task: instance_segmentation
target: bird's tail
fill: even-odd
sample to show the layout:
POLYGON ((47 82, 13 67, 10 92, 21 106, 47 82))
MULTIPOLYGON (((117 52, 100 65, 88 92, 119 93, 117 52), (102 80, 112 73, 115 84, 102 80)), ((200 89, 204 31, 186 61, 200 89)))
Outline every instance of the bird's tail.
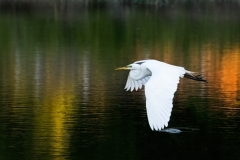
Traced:
POLYGON ((195 72, 187 71, 186 72, 184 75, 185 78, 191 79, 196 81, 200 81, 207 82, 206 80, 202 78, 201 74, 197 74, 197 76, 195 72))

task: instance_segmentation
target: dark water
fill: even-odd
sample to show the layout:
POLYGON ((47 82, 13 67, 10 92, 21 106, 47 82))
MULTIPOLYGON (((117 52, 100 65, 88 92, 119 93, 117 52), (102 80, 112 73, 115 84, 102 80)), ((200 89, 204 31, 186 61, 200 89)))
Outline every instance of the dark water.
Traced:
POLYGON ((127 8, 119 8, 114 6, 107 9, 99 9, 74 12, 58 13, 58 10, 52 11, 10 12, 2 11, 0 15, 0 83, 0 159, 238 159, 240 154, 240 24, 239 11, 223 10, 164 10, 127 8), (174 106, 168 128, 182 131, 175 133, 150 131, 146 115, 144 89, 137 92, 127 92, 123 89, 125 85, 128 73, 113 70, 117 67, 126 65, 138 60, 152 58, 176 65, 184 66, 188 70, 201 72, 210 83, 200 83, 186 79, 182 79, 173 101, 174 106))

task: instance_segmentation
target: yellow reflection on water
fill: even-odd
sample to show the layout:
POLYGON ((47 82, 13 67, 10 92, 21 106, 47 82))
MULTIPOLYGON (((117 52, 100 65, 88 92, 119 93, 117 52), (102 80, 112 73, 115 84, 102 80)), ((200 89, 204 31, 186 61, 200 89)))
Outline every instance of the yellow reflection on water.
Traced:
POLYGON ((106 80, 102 72, 101 66, 97 61, 91 66, 88 54, 86 52, 79 60, 73 59, 74 62, 71 61, 63 56, 60 60, 55 57, 48 56, 44 63, 39 66, 39 63, 43 63, 40 56, 36 56, 35 71, 35 104, 37 104, 35 111, 34 124, 35 124, 34 135, 34 150, 39 154, 48 152, 52 155, 56 156, 66 154, 71 150, 69 144, 73 138, 71 134, 74 126, 78 119, 81 119, 80 115, 76 115, 79 110, 83 110, 84 113, 95 118, 85 118, 83 124, 83 129, 86 124, 88 132, 96 130, 96 126, 88 125, 93 124, 97 121, 99 126, 105 124, 105 118, 101 116, 105 109, 105 92, 104 94, 106 80), (93 74, 95 78, 93 81, 89 75, 93 74), (93 72, 90 71, 91 67, 94 68, 93 72), (80 102, 83 106, 79 106, 80 102), (71 65, 74 63, 77 65, 71 65))
POLYGON ((54 57, 48 57, 48 59, 40 68, 39 63, 36 63, 35 70, 35 74, 39 74, 37 79, 35 75, 35 97, 35 104, 38 104, 35 109, 35 113, 34 122, 35 126, 33 140, 34 145, 34 149, 38 155, 39 154, 49 152, 50 155, 59 156, 65 154, 69 151, 69 146, 70 130, 74 124, 68 122, 72 122, 72 116, 74 108, 74 100, 76 100, 76 91, 74 85, 76 83, 72 73, 73 72, 67 72, 72 69, 69 64, 65 63, 72 63, 62 59, 54 63, 54 57), (39 87, 41 90, 39 91, 39 87))

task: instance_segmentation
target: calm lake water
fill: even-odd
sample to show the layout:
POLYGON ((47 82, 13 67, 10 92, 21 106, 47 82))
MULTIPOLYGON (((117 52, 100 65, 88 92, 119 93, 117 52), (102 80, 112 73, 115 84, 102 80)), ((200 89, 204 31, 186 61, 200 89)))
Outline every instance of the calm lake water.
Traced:
POLYGON ((65 12, 57 10, 33 10, 22 12, 1 10, 0 15, 0 83, 0 159, 145 159, 238 159, 240 154, 240 11, 223 8, 187 10, 179 9, 144 9, 112 6, 107 9, 74 10, 65 12), (181 133, 168 133, 151 131, 147 120, 144 90, 129 92, 124 90, 128 72, 113 70, 120 67, 142 59, 155 59, 176 65, 183 66, 188 70, 199 72, 207 79, 208 83, 197 82, 182 78, 173 101, 174 106, 168 128, 181 129, 181 133))

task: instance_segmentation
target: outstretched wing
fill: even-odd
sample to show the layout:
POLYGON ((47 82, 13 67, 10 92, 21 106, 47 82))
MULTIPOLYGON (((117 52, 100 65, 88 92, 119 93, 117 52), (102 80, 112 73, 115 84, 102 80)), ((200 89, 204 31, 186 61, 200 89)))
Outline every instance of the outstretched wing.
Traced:
POLYGON ((164 126, 168 127, 168 124, 170 117, 173 105, 172 103, 175 91, 177 90, 177 86, 179 82, 180 77, 183 77, 186 71, 183 67, 180 67, 171 65, 161 62, 153 60, 145 62, 145 64, 152 73, 152 75, 145 87, 146 105, 149 124, 152 130, 160 130, 164 128, 164 126))
POLYGON ((148 76, 140 80, 137 80, 137 81, 133 79, 130 77, 130 72, 127 80, 126 85, 124 89, 126 89, 128 91, 130 88, 132 92, 133 91, 135 87, 136 92, 137 90, 142 88, 142 85, 145 85, 150 78, 150 76, 148 76))

